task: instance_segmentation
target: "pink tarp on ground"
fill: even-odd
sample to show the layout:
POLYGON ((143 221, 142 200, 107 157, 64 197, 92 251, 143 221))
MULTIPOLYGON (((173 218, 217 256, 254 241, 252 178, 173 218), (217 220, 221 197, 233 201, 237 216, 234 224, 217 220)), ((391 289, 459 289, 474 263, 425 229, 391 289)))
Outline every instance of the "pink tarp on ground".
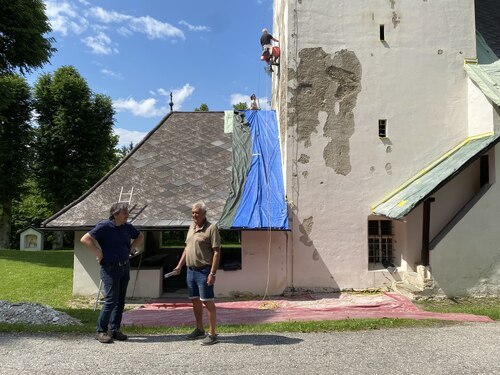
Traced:
MULTIPOLYGON (((288 321, 309 321, 332 320, 363 318, 397 318, 420 319, 434 319, 471 322, 492 322, 489 317, 466 314, 444 313, 436 313, 423 311, 418 308, 408 299, 398 294, 388 293, 371 295, 341 293, 343 294, 312 294, 287 298, 276 298, 272 300, 236 301, 217 301, 217 324, 266 323, 288 321)), ((178 299, 167 299, 152 303, 143 305, 133 310, 124 312, 122 325, 164 326, 172 326, 193 325, 194 321, 191 304, 187 298, 182 300, 178 299)))

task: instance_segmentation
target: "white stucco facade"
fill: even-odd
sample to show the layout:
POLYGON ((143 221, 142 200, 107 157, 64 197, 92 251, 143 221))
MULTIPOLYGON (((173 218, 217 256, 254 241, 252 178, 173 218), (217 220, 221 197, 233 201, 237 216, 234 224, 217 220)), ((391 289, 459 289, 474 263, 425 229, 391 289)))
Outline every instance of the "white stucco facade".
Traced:
MULTIPOLYGON (((423 1, 275 0, 274 36, 279 39, 282 54, 279 71, 273 74, 273 106, 277 109, 284 148, 287 193, 292 215, 289 248, 293 262, 293 285, 299 288, 363 289, 384 286, 400 276, 383 270, 370 271, 367 256, 367 222, 374 203, 469 136, 494 131, 497 114, 491 104, 468 78, 463 68, 464 59, 475 56, 474 0, 423 1), (379 120, 386 120, 387 137, 378 137, 379 120)), ((479 190, 479 160, 435 194, 431 212, 430 239, 434 238, 479 190)), ((413 272, 422 260, 422 207, 418 206, 403 222, 394 222, 394 261, 400 272, 413 272)))

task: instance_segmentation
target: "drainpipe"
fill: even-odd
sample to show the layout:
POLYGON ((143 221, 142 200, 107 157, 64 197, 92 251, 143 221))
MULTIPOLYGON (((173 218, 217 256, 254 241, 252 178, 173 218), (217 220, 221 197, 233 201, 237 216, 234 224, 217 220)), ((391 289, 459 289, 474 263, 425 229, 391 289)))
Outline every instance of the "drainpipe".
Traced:
POLYGON ((431 203, 435 201, 435 198, 432 197, 425 200, 423 206, 423 219, 422 238, 422 242, 421 263, 425 266, 429 266, 430 260, 429 252, 430 246, 429 247, 430 241, 430 221, 431 207, 431 203))

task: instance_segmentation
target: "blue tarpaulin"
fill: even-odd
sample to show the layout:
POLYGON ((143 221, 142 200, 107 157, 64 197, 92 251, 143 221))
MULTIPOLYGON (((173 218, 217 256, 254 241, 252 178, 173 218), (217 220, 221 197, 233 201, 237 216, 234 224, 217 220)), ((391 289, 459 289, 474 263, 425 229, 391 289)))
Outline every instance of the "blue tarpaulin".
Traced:
POLYGON ((281 156, 276 115, 274 111, 247 110, 235 112, 233 132, 233 174, 230 195, 218 224, 221 229, 270 229, 288 230, 288 215, 285 197, 281 156))

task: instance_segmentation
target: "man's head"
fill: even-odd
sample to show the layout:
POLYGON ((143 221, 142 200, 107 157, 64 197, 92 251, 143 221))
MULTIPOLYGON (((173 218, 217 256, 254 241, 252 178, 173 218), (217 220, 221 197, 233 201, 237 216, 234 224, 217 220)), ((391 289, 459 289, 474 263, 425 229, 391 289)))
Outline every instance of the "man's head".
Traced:
POLYGON ((128 203, 123 202, 119 202, 113 204, 110 209, 109 216, 109 220, 114 220, 116 225, 121 225, 127 222, 129 215, 129 208, 128 203))
POLYGON ((192 205, 192 217, 195 224, 199 226, 203 225, 206 219, 206 213, 207 209, 206 205, 202 202, 198 202, 192 205))
POLYGON ((265 28, 263 28, 262 31, 263 34, 268 34, 268 30, 265 28))

